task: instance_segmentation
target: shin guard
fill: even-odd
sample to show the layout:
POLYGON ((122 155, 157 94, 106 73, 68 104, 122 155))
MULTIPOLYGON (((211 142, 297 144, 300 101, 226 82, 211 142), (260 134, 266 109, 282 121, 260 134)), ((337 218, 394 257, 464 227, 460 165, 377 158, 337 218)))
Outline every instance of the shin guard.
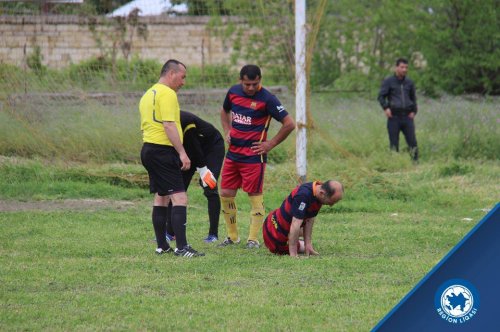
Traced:
POLYGON ((227 233, 231 240, 235 242, 238 241, 239 236, 238 232, 237 221, 236 214, 237 216, 237 210, 235 201, 235 197, 221 197, 222 212, 226 225, 227 233))
POLYGON ((249 233, 248 240, 255 241, 259 244, 258 237, 259 232, 261 229, 262 225, 265 218, 265 211, 263 201, 263 194, 255 196, 249 196, 251 204, 251 217, 249 233))

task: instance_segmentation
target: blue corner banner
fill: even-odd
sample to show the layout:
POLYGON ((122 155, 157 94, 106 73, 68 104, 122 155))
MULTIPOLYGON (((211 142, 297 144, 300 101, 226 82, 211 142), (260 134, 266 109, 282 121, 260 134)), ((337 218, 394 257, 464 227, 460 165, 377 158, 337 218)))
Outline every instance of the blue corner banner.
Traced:
POLYGON ((450 331, 500 331, 500 202, 419 282, 388 315, 377 324, 372 331, 409 331, 428 332, 437 331, 441 332, 450 331))

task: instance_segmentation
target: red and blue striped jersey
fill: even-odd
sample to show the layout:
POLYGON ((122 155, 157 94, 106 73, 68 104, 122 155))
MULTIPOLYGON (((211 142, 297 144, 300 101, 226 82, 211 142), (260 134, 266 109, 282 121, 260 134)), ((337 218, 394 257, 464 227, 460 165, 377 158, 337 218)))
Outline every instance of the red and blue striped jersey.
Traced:
POLYGON ((261 87, 257 93, 253 96, 249 96, 244 93, 241 84, 233 86, 229 89, 223 104, 224 111, 232 114, 232 125, 230 133, 231 141, 226 157, 236 162, 251 163, 265 163, 267 160, 267 155, 259 155, 254 153, 251 149, 253 142, 266 141, 269 125, 272 117, 279 122, 288 115, 286 110, 277 97, 272 94, 266 89, 261 87))
POLYGON ((322 205, 314 194, 314 186, 321 183, 317 181, 305 183, 296 187, 283 202, 280 208, 270 212, 263 226, 265 231, 271 240, 280 245, 287 245, 288 241, 288 237, 293 217, 303 220, 316 217, 322 205))

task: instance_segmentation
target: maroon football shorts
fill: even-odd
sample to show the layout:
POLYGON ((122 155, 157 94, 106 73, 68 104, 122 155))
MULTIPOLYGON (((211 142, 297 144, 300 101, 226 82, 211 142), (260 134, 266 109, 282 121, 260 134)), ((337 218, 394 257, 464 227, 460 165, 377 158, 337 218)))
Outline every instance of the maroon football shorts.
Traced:
POLYGON ((246 163, 236 162, 227 158, 224 161, 221 177, 221 189, 232 189, 236 190, 242 188, 245 193, 262 193, 263 191, 264 174, 266 165, 265 163, 246 163))

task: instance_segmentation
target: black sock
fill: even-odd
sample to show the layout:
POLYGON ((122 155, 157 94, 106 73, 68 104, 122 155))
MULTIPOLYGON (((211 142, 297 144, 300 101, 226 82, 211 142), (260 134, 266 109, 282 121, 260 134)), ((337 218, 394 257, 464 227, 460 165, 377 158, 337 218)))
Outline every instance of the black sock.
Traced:
POLYGON ((167 234, 174 236, 175 234, 172 224, 171 220, 172 210, 172 203, 170 202, 167 208, 166 217, 166 230, 167 234))
POLYGON ((170 247, 166 241, 166 217, 167 207, 161 206, 153 206, 152 217, 152 221, 156 238, 157 244, 157 248, 161 248, 166 250, 170 247))
POLYGON ((187 214, 187 210, 186 206, 173 206, 172 209, 171 222, 175 233, 176 239, 176 245, 179 250, 181 250, 187 245, 186 232, 187 214))
POLYGON ((206 196, 208 203, 209 226, 209 235, 213 235, 218 236, 219 217, 220 215, 221 205, 220 198, 216 190, 212 190, 204 188, 204 195, 206 196))

